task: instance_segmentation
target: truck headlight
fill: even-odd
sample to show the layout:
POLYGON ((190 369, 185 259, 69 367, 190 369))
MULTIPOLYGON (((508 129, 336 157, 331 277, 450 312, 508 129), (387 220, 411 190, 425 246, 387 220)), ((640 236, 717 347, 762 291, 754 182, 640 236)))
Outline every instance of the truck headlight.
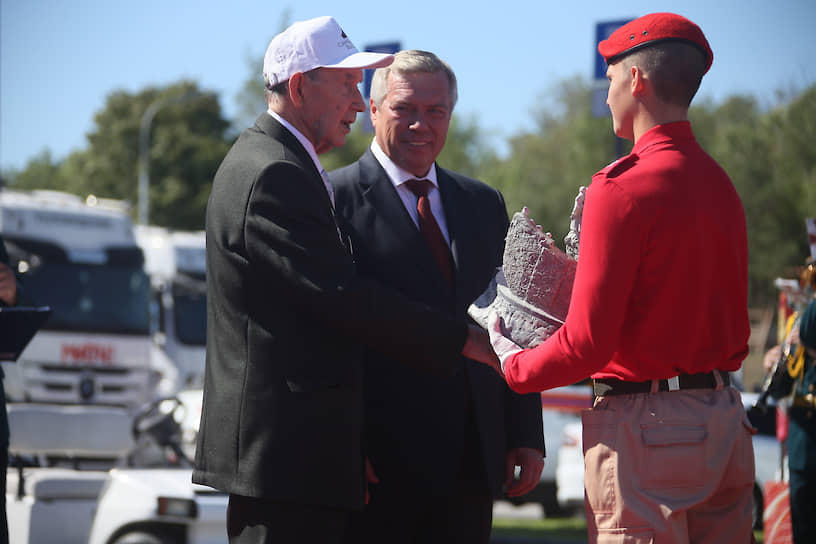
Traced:
POLYGON ((186 499, 163 497, 159 497, 157 510, 159 515, 176 517, 197 518, 197 505, 195 501, 190 499, 186 499))

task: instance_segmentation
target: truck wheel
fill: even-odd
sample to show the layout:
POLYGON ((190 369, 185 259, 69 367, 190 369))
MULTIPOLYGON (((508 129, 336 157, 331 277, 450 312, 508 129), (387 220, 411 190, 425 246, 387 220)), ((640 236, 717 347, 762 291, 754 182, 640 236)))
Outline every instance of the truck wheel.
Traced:
POLYGON ((172 544, 172 541, 161 536, 143 532, 131 532, 119 536, 112 544, 172 544))

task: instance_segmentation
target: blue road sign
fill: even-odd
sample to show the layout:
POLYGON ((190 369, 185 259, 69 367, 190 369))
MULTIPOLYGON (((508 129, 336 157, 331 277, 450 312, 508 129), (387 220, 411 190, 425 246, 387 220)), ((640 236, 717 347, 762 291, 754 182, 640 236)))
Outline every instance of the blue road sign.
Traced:
POLYGON ((597 50, 597 45, 602 41, 608 38, 613 32, 635 18, 632 19, 597 23, 596 26, 596 37, 593 49, 594 51, 594 79, 606 79, 606 73, 607 65, 604 59, 597 50))
POLYGON ((606 117, 611 114, 606 104, 606 98, 608 87, 606 77, 607 63, 597 50, 598 44, 609 37, 613 32, 631 20, 625 20, 602 22, 596 24, 595 41, 593 45, 594 57, 594 69, 591 95, 591 110, 594 117, 606 117))
MULTIPOLYGON (((401 48, 401 42, 385 42, 385 43, 365 45, 364 51, 369 52, 392 54, 398 52, 401 48)), ((370 96, 370 88, 374 70, 372 69, 366 69, 364 72, 364 89, 363 95, 366 102, 370 96)))
MULTIPOLYGON (((366 107, 366 110, 360 119, 362 130, 369 133, 373 133, 373 128, 369 114, 369 105, 370 91, 374 70, 372 69, 364 69, 363 92, 362 92, 366 107)), ((386 42, 384 43, 364 45, 364 51, 368 52, 385 53, 392 54, 401 50, 401 42, 386 42)))

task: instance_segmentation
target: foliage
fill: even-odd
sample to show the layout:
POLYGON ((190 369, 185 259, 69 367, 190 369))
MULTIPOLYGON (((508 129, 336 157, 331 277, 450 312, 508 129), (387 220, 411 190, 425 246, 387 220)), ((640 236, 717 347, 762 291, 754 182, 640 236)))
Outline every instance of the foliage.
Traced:
MULTIPOLYGON (((236 97, 237 111, 236 115, 232 122, 231 132, 237 134, 241 132, 247 127, 253 125, 255 120, 266 108, 263 83, 262 69, 265 50, 259 50, 246 53, 244 60, 248 75, 236 97)), ((291 25, 291 8, 287 7, 282 10, 278 25, 278 30, 274 34, 281 32, 291 25)), ((270 36, 266 44, 274 37, 270 36)))
POLYGON ((531 113, 537 124, 535 132, 517 135, 510 140, 510 155, 505 159, 495 163, 485 177, 489 183, 502 190, 511 214, 525 206, 529 208, 530 216, 546 230, 551 232, 556 240, 562 240, 569 228, 569 218, 579 187, 588 185, 594 173, 615 158, 616 145, 609 118, 593 118, 590 109, 590 86, 585 80, 573 79, 561 83, 550 93, 555 97, 551 105, 544 97, 539 101, 545 103, 531 113))
POLYGON ((545 518, 497 517, 493 519, 492 532, 492 540, 509 543, 516 541, 521 542, 534 541, 549 542, 587 542, 587 524, 583 515, 574 517, 560 518, 545 518))
POLYGON ((367 113, 358 114, 357 122, 352 127, 352 131, 347 135, 345 144, 341 147, 335 148, 328 152, 320 156, 320 161, 324 168, 328 172, 347 165, 357 160, 363 154, 370 144, 374 134, 365 129, 361 120, 363 115, 367 115, 367 113))
POLYGON ((53 188, 84 196, 88 194, 137 202, 140 126, 144 113, 151 104, 164 101, 156 111, 149 128, 150 134, 148 157, 150 223, 181 229, 201 229, 204 224, 204 210, 213 176, 229 145, 224 136, 229 123, 222 117, 217 94, 200 90, 195 83, 183 81, 165 88, 147 88, 136 94, 120 91, 110 93, 103 109, 96 114, 94 130, 87 135, 89 145, 87 149, 75 152, 60 164, 53 164, 48 153, 33 159, 22 173, 13 177, 13 187, 23 189, 53 188))
MULTIPOLYGON (((692 108, 689 116, 696 135, 703 146, 729 173, 745 206, 749 243, 749 305, 758 307, 772 303, 776 296, 773 280, 778 276, 795 277, 795 270, 809 253, 804 220, 816 215, 816 148, 812 144, 816 136, 816 88, 816 84, 800 94, 787 93, 790 102, 762 112, 753 97, 735 96, 718 105, 704 101, 692 108)), ((574 197, 580 185, 587 185, 594 173, 613 160, 618 152, 628 153, 632 147, 628 141, 621 148, 612 133, 610 118, 593 118, 590 112, 590 85, 578 77, 561 83, 540 100, 541 105, 531 113, 537 124, 535 131, 516 135, 510 141, 510 153, 507 158, 484 165, 482 178, 503 191, 510 214, 527 206, 533 219, 560 240, 567 231, 574 197)))
POLYGON ((792 99, 789 104, 781 105, 769 112, 762 112, 753 97, 733 96, 717 107, 707 103, 692 109, 690 117, 698 138, 707 150, 729 174, 743 202, 747 221, 749 249, 750 306, 771 305, 776 295, 772 280, 781 276, 792 278, 809 253, 804 218, 816 216, 816 152, 812 146, 816 133, 816 85, 792 99))
MULTIPOLYGON (((201 229, 211 181, 233 138, 228 121, 222 117, 216 94, 200 90, 194 82, 183 81, 163 88, 146 88, 135 94, 119 91, 111 93, 97 116, 86 147, 62 161, 55 161, 47 151, 31 159, 21 172, 4 172, 8 185, 18 188, 63 190, 84 196, 90 193, 103 197, 137 200, 139 133, 141 119, 149 105, 158 100, 168 100, 157 112, 151 125, 150 166, 150 223, 182 229, 201 229)), ((749 240, 750 306, 770 305, 776 296, 773 279, 779 276, 793 278, 808 252, 804 219, 816 215, 816 114, 816 84, 800 92, 780 91, 776 107, 763 110, 752 96, 733 96, 719 104, 701 99, 690 109, 690 121, 701 144, 728 171, 745 206, 749 240)), ((567 233, 573 201, 580 185, 588 185, 592 175, 622 153, 628 153, 632 144, 621 145, 612 133, 610 119, 593 117, 590 110, 591 84, 586 80, 575 76, 542 93, 530 113, 536 128, 513 135, 508 142, 509 153, 500 157, 486 143, 476 117, 454 115, 439 165, 485 181, 503 192, 510 214, 527 205, 534 220, 560 240, 567 233)), ((356 122, 344 146, 321 156, 321 162, 329 171, 355 161, 365 151, 373 135, 356 122)), ((242 94, 245 101, 245 127, 263 110, 261 87, 253 74, 242 94)))
POLYGON ((29 160, 24 170, 18 173, 14 172, 7 173, 2 176, 12 181, 15 188, 45 189, 54 190, 62 190, 67 186, 68 182, 65 178, 59 163, 55 163, 51 155, 50 151, 46 150, 29 160))

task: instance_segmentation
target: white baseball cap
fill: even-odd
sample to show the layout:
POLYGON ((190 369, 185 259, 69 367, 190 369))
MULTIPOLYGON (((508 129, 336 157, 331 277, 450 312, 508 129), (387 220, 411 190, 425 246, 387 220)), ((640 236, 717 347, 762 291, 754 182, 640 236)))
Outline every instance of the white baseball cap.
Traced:
POLYGON ((330 68, 377 68, 387 66, 393 61, 393 55, 369 52, 359 52, 333 17, 324 16, 295 23, 273 38, 269 45, 264 58, 263 74, 271 87, 287 80, 296 73, 323 67, 330 68))

